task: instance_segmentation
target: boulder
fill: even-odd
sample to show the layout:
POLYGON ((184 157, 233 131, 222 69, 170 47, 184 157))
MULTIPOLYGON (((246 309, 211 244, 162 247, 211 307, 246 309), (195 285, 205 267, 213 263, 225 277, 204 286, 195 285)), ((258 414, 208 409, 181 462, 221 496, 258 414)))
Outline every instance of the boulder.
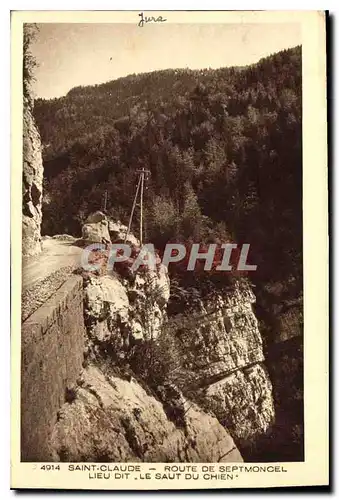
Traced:
MULTIPOLYGON (((108 227, 112 243, 116 242, 125 241, 125 237, 127 232, 128 227, 124 225, 118 221, 116 222, 112 220, 109 220, 109 225, 108 227)), ((141 245, 139 241, 132 233, 128 233, 126 240, 126 243, 132 245, 137 246, 141 245)))
POLYGON ((89 337, 97 342, 110 343, 114 349, 124 349, 138 341, 154 339, 160 334, 162 325, 166 318, 166 310, 170 288, 167 270, 166 266, 162 266, 156 271, 147 271, 135 274, 132 279, 128 280, 117 274, 98 276, 91 276, 86 280, 84 289, 85 309, 86 322, 88 326, 89 337))
MULTIPOLYGON (((86 222, 82 229, 82 239, 87 245, 93 243, 104 243, 106 244, 111 242, 109 233, 108 228, 108 222, 106 219, 102 219, 95 222, 86 222)), ((93 220, 90 216, 88 220, 93 220)), ((95 216, 94 220, 96 220, 95 216)))
POLYGON ((106 216, 103 212, 99 211, 97 211, 92 214, 89 215, 86 220, 86 224, 95 224, 103 221, 108 219, 107 218, 106 216))

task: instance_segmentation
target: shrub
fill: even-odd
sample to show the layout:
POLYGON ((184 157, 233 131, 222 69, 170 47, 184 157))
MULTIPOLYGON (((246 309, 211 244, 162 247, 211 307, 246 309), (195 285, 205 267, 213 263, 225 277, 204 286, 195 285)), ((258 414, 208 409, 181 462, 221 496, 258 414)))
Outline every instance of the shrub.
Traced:
POLYGON ((180 365, 180 355, 176 346, 174 338, 167 331, 161 333, 156 340, 151 339, 143 342, 132 347, 127 359, 131 369, 149 385, 152 389, 156 389, 171 379, 173 375, 180 365))

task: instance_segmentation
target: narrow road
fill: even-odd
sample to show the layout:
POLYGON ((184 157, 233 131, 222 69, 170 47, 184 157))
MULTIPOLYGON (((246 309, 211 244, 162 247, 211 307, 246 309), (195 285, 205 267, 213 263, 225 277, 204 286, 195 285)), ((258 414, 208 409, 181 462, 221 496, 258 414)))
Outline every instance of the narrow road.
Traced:
POLYGON ((22 290, 24 291, 29 288, 30 288, 53 273, 61 268, 71 266, 77 267, 80 266, 80 262, 82 248, 75 246, 72 241, 60 240, 51 238, 43 240, 43 250, 39 255, 32 257, 23 259, 22 264, 22 290))

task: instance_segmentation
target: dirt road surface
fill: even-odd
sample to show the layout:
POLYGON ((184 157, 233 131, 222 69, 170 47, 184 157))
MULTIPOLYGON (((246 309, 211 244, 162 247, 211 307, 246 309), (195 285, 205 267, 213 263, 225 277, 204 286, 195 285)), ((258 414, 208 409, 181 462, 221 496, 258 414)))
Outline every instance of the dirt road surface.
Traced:
POLYGON ((22 266, 22 289, 23 291, 34 286, 39 282, 43 280, 53 273, 64 267, 71 267, 75 268, 81 266, 81 258, 82 248, 75 246, 73 241, 61 240, 51 238, 43 240, 43 250, 39 255, 32 257, 23 259, 22 266))

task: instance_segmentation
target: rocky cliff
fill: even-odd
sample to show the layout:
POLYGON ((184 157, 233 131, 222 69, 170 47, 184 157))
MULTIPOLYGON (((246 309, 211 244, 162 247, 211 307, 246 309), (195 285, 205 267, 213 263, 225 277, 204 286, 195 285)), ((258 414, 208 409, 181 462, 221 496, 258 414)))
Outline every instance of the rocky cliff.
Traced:
POLYGON ((32 113, 32 98, 25 96, 23 104, 23 193, 22 198, 23 202, 22 209, 22 250, 23 256, 31 256, 41 252, 41 229, 42 211, 41 213, 42 199, 43 165, 42 161, 40 135, 37 129, 32 113))
POLYGON ((226 292, 214 295, 212 299, 201 300, 200 305, 195 307, 195 313, 182 323, 178 336, 185 365, 194 375, 197 398, 202 407, 213 411, 220 421, 227 427, 238 444, 246 448, 252 445, 257 438, 266 433, 274 421, 275 415, 271 382, 264 363, 263 342, 252 306, 255 302, 255 295, 247 281, 237 284, 226 292))
MULTIPOLYGON (((156 370, 152 372, 153 380, 143 378, 141 366, 132 362, 133 355, 142 351, 142 346, 148 346, 151 353, 167 319, 166 308, 170 292, 170 286, 167 269, 159 264, 155 270, 144 268, 132 274, 121 267, 110 273, 99 271, 83 273, 84 293, 84 315, 87 335, 86 346, 86 365, 77 382, 68 392, 68 401, 61 407, 50 441, 55 461, 100 461, 209 462, 242 461, 242 457, 229 432, 211 412, 206 413, 195 403, 186 398, 178 387, 156 370)), ((113 238, 121 239, 124 230, 111 223, 107 225, 101 215, 87 220, 82 237, 86 242, 111 238, 106 231, 108 226, 113 238)), ((135 239, 129 235, 129 240, 135 243, 135 239)))
MULTIPOLYGON (((169 460, 212 461, 241 459, 231 436, 242 449, 248 448, 270 428, 275 418, 271 383, 265 367, 262 340, 252 307, 255 297, 249 283, 235 284, 233 288, 208 300, 200 300, 194 311, 180 318, 168 318, 167 306, 170 295, 170 282, 166 268, 161 263, 155 270, 141 269, 133 274, 120 267, 111 272, 84 272, 84 312, 87 335, 86 355, 89 365, 84 371, 74 392, 74 401, 66 403, 61 410, 53 435, 53 440, 56 457, 66 460, 99 460, 101 456, 111 460, 169 460), (173 357, 181 360, 171 365, 173 357), (167 335, 164 343, 164 329, 167 335)), ((83 234, 87 242, 104 235, 106 242, 109 237, 106 231, 113 223, 97 216, 87 221, 83 234)), ((113 238, 122 239, 124 232, 115 226, 113 238)))
POLYGON ((86 353, 89 364, 83 371, 77 383, 70 392, 71 396, 59 411, 58 418, 51 437, 51 443, 56 461, 105 461, 124 462, 128 461, 169 462, 242 462, 242 457, 231 436, 213 415, 207 414, 195 404, 185 398, 179 390, 169 385, 162 389, 167 393, 162 399, 141 380, 135 380, 133 372, 126 370, 128 354, 133 347, 137 348, 148 339, 157 337, 165 317, 165 307, 169 292, 167 271, 163 267, 156 276, 147 272, 143 277, 137 274, 132 282, 117 276, 87 276, 84 281, 84 309, 87 328, 87 346, 86 353), (161 290, 156 300, 149 300, 155 290, 161 290))

